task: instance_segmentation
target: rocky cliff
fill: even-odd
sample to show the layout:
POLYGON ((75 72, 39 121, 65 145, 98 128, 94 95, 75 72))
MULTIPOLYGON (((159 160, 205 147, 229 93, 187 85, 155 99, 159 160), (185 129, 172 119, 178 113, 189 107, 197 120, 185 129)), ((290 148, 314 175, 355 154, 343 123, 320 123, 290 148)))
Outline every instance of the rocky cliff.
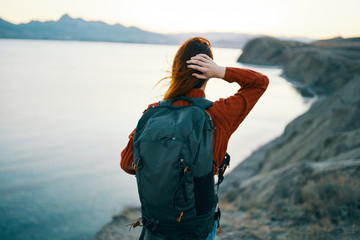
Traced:
POLYGON ((355 75, 359 73, 360 69, 359 58, 360 60, 360 38, 328 40, 319 41, 308 44, 294 41, 282 41, 275 38, 266 37, 254 39, 245 46, 243 53, 238 60, 239 62, 255 64, 278 66, 283 66, 284 73, 288 80, 294 80, 301 87, 313 91, 318 94, 328 94, 342 88, 348 82, 353 79, 355 75))
POLYGON ((279 137, 255 152, 238 166, 224 181, 222 194, 223 204, 233 211, 242 212, 242 218, 234 217, 226 227, 225 235, 248 234, 253 236, 241 239, 360 239, 360 66, 360 44, 359 39, 348 40, 340 39, 329 41, 322 41, 306 44, 269 38, 259 38, 248 43, 238 61, 247 63, 283 66, 285 78, 292 80, 304 94, 313 93, 318 94, 318 99, 306 113, 291 122, 279 137))
MULTIPOLYGON (((285 78, 293 82, 304 95, 316 94, 319 98, 306 113, 292 121, 278 138, 260 148, 227 175, 221 187, 220 198, 223 211, 222 224, 223 231, 219 239, 355 239, 360 239, 360 43, 359 39, 334 39, 307 44, 293 41, 285 41, 267 37, 252 40, 248 43, 239 59, 240 62, 256 64, 283 66, 285 78)), ((124 226, 132 216, 125 211, 120 217, 114 217, 114 221, 99 232, 96 239, 137 239, 138 233, 134 232, 132 236, 124 235, 124 226)))

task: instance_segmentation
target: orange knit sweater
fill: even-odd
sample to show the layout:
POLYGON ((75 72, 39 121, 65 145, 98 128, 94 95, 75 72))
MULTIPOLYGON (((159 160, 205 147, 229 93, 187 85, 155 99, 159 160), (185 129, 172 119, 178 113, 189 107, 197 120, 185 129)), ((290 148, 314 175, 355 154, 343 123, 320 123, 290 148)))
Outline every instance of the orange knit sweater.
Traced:
MULTIPOLYGON (((241 88, 232 96, 225 98, 221 98, 213 103, 213 105, 206 110, 211 116, 215 129, 213 136, 213 160, 220 166, 226 152, 229 139, 232 134, 238 127, 248 114, 265 91, 269 83, 269 79, 264 75, 258 72, 252 70, 239 68, 233 68, 227 67, 224 78, 229 83, 235 82, 239 84, 241 88)), ((135 171, 130 167, 133 162, 133 141, 135 130, 129 135, 129 142, 121 154, 120 167, 126 172, 130 174, 135 174, 135 171)), ((204 91, 200 89, 192 89, 186 96, 193 98, 200 97, 205 97, 204 91)), ((174 101, 174 105, 186 105, 190 103, 184 100, 174 101)), ((148 106, 156 106, 159 104, 155 103, 148 106)))

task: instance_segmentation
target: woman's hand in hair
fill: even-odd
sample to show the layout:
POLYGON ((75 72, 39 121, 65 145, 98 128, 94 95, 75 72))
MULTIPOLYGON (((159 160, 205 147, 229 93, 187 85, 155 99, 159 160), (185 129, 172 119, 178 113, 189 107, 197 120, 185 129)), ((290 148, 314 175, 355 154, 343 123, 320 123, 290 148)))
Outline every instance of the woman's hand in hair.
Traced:
POLYGON ((206 80, 214 77, 217 78, 223 78, 225 75, 225 67, 219 66, 207 55, 205 54, 197 54, 196 56, 190 57, 192 58, 185 63, 187 63, 189 68, 196 70, 201 72, 203 74, 193 73, 192 75, 197 78, 200 79, 204 79, 206 80))

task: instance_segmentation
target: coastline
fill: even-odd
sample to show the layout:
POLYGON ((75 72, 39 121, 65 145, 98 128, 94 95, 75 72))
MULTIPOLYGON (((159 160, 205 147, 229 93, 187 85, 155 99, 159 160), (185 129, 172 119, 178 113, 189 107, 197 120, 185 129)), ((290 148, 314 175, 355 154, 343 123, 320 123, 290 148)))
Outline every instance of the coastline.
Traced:
POLYGON ((326 45, 326 50, 323 49, 324 42, 315 42, 311 46, 269 38, 262 38, 251 41, 239 60, 245 62, 268 61, 268 65, 282 65, 286 79, 291 79, 306 89, 310 89, 319 95, 308 111, 289 123, 281 136, 260 148, 233 170, 224 181, 221 191, 221 199, 229 211, 246 211, 245 218, 232 217, 224 229, 225 235, 219 239, 230 239, 230 235, 247 239, 358 239, 360 233, 358 228, 360 212, 356 204, 360 199, 359 179, 360 167, 360 126, 358 122, 360 114, 359 103, 360 81, 360 55, 353 52, 360 48, 360 43, 353 43, 350 51, 342 41, 326 45), (347 53, 350 57, 344 61, 347 53), (303 79, 308 76, 312 73, 309 79, 303 79), (302 52, 298 56, 294 53, 302 52))

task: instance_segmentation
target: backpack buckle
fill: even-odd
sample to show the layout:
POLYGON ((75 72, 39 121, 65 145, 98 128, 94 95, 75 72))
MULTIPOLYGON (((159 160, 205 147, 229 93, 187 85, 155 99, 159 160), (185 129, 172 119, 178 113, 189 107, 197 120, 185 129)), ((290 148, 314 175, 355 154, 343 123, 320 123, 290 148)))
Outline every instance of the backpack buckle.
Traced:
POLYGON ((183 211, 179 212, 179 213, 176 219, 178 223, 179 222, 180 222, 183 215, 183 211))
POLYGON ((157 226, 159 223, 159 221, 152 218, 150 220, 146 222, 145 226, 152 232, 156 230, 157 226))

